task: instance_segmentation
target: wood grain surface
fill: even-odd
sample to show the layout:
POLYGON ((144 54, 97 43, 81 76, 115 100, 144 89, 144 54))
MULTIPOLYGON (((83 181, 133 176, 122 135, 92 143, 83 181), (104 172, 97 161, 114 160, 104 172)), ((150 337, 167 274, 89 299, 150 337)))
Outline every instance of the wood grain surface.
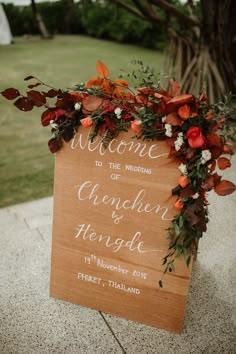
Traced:
POLYGON ((96 139, 93 143, 89 143, 89 130, 81 128, 72 142, 68 143, 56 154, 55 173, 53 233, 50 296, 154 326, 179 333, 182 328, 191 270, 187 268, 182 258, 176 261, 176 270, 163 278, 163 289, 159 288, 158 282, 163 273, 162 259, 168 252, 167 229, 170 225, 170 221, 177 212, 173 205, 175 198, 171 196, 171 189, 177 185, 177 180, 180 175, 177 164, 168 159, 168 148, 165 142, 145 142, 132 138, 133 132, 123 133, 105 149, 101 146, 100 139, 96 139))

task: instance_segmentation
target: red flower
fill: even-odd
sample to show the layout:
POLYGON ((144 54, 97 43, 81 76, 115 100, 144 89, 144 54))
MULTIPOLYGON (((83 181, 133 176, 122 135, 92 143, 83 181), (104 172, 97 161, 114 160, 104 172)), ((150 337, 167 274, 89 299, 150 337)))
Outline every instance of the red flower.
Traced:
POLYGON ((187 139, 188 137, 188 142, 190 146, 190 147, 194 148, 201 147, 205 142, 205 138, 203 134, 202 135, 202 130, 201 128, 196 126, 193 126, 189 128, 186 134, 187 139))
POLYGON ((141 120, 137 119, 136 119, 132 121, 131 122, 131 127, 134 132, 138 134, 140 134, 142 129, 141 120))

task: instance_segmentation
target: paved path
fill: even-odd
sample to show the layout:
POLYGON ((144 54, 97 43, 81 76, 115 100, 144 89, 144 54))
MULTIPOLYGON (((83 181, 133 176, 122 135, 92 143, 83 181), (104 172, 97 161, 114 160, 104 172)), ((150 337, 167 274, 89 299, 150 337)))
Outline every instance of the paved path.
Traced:
MULTIPOLYGON (((186 311, 184 327, 182 335, 175 334, 162 330, 61 301, 49 297, 49 286, 52 214, 52 198, 47 198, 6 208, 0 210, 0 225, 1 229, 0 244, 0 354, 108 354, 113 353, 144 354, 148 353, 187 354, 211 354, 236 353, 236 239, 235 235, 236 225, 236 193, 226 197, 210 196, 211 208, 211 220, 209 224, 207 233, 200 243, 200 251, 197 261, 194 266, 186 311)), ((236 169, 236 161, 234 157, 234 168, 224 174, 235 183, 236 169)))

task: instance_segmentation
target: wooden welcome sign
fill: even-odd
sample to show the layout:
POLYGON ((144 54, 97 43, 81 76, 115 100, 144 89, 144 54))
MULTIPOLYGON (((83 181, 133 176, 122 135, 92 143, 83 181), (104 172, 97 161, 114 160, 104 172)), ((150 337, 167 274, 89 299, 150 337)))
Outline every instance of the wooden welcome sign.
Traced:
POLYGON ((165 275, 162 288, 157 284, 163 273, 162 259, 168 252, 167 230, 173 217, 177 212, 173 205, 174 199, 170 198, 171 190, 176 184, 180 173, 176 164, 167 159, 169 150, 165 142, 145 142, 132 138, 133 132, 121 133, 117 139, 112 140, 105 150, 98 137, 91 143, 89 139, 89 130, 81 128, 71 143, 66 143, 56 156, 55 176, 53 234, 51 278, 51 296, 154 326, 180 333, 182 328, 187 293, 189 285, 190 269, 187 268, 183 259, 176 260, 176 271, 165 275))

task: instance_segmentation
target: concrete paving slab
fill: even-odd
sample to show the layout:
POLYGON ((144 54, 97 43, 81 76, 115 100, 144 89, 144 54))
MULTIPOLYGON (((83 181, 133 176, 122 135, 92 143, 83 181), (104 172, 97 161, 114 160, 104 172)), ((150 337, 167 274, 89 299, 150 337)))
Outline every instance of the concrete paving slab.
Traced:
POLYGON ((0 210, 0 215, 7 216, 7 223, 1 224, 2 228, 0 242, 0 354, 43 354, 104 353, 123 353, 118 343, 99 312, 86 308, 63 302, 49 297, 49 284, 51 241, 51 225, 48 225, 48 218, 42 218, 40 222, 35 222, 34 212, 40 208, 45 215, 45 211, 51 203, 51 198, 0 210))

